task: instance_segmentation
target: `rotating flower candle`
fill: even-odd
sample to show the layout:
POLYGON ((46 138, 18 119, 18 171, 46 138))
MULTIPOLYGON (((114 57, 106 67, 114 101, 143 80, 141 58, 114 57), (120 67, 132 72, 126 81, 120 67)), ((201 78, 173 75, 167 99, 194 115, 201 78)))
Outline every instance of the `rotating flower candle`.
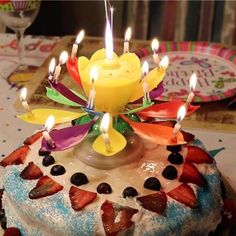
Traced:
POLYGON ((98 76, 98 70, 96 66, 95 66, 91 69, 90 74, 90 78, 92 82, 92 87, 90 91, 89 96, 87 108, 89 109, 93 109, 95 96, 96 95, 95 86, 95 81, 97 80, 98 76))
POLYGON ((50 115, 47 119, 44 126, 43 135, 44 139, 46 140, 48 145, 52 148, 55 148, 55 143, 51 137, 49 133, 52 128, 53 128, 55 121, 55 120, 54 116, 50 115))
POLYGON ((194 91, 196 87, 197 81, 197 77, 195 73, 194 72, 190 78, 190 92, 188 96, 185 104, 186 108, 187 111, 189 107, 189 106, 191 103, 193 99, 194 95, 194 91))
POLYGON ((180 124, 183 120, 186 114, 186 109, 184 105, 183 105, 179 108, 177 116, 177 122, 174 127, 173 132, 173 138, 172 136, 173 141, 176 141, 177 139, 177 134, 179 133, 181 126, 181 124, 180 124))
POLYGON ((160 69, 165 70, 166 70, 169 64, 169 60, 168 56, 164 56, 161 60, 159 64, 160 69))
POLYGON ((71 58, 74 59, 76 57, 78 49, 79 44, 80 44, 83 39, 85 34, 84 30, 81 30, 78 34, 76 38, 75 43, 73 45, 71 53, 71 58))
POLYGON ((48 79, 51 80, 53 79, 53 76, 55 71, 56 63, 56 59, 54 58, 52 58, 49 65, 49 72, 48 79))
POLYGON ((131 27, 128 27, 125 33, 124 44, 124 48, 123 53, 128 53, 129 51, 129 44, 131 37, 131 32, 132 34, 131 27))
POLYGON ((105 113, 101 121, 100 128, 102 134, 97 137, 93 144, 93 148, 96 152, 101 154, 104 156, 113 156, 122 150, 126 147, 127 142, 124 136, 114 129, 112 125, 111 117, 109 113, 105 113))
POLYGON ((64 51, 60 54, 59 61, 59 62, 55 69, 54 76, 55 81, 57 81, 59 77, 61 70, 61 65, 65 63, 66 63, 66 62, 68 58, 68 53, 65 51, 64 51))
POLYGON ((151 102, 150 99, 148 91, 148 83, 147 83, 145 78, 149 71, 149 65, 147 61, 144 61, 143 65, 142 66, 142 73, 143 87, 143 91, 144 95, 143 100, 144 105, 151 102))
POLYGON ((22 105, 27 112, 27 116, 30 118, 33 118, 34 116, 34 115, 31 110, 26 99, 27 95, 27 90, 28 89, 24 88, 21 90, 20 97, 20 98, 22 105))
POLYGON ((157 52, 159 48, 159 42, 156 38, 154 39, 153 40, 151 44, 151 46, 153 53, 153 57, 154 61, 157 65, 158 66, 159 66, 160 60, 158 55, 157 52))

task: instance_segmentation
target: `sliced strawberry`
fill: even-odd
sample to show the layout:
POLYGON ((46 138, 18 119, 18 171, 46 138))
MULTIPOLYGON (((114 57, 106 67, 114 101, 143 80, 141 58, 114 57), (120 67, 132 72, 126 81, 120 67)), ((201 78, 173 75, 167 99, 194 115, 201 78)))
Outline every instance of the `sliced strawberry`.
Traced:
POLYGON ((136 198, 141 203, 142 207, 150 211, 157 212, 155 213, 160 213, 160 214, 164 212, 166 208, 167 201, 167 197, 165 193, 161 191, 158 191, 158 192, 148 195, 136 198))
POLYGON ((229 199, 224 199, 224 202, 222 214, 222 224, 227 227, 231 227, 236 225, 236 202, 233 201, 235 200, 229 199))
POLYGON ((6 167, 6 166, 15 164, 16 165, 23 164, 26 157, 28 153, 29 149, 28 145, 24 145, 20 147, 14 151, 2 160, 0 163, 1 166, 6 167))
POLYGON ((2 189, 0 189, 0 209, 2 209, 2 198, 4 190, 2 189))
POLYGON ((35 188, 32 189, 29 193, 29 198, 32 199, 36 199, 51 195, 52 195, 58 192, 63 189, 63 186, 62 186, 50 178, 50 177, 46 176, 42 176, 37 183, 35 188))
POLYGON ((188 185, 184 183, 167 193, 168 196, 189 207, 194 209, 197 208, 197 200, 194 192, 192 188, 188 185))
POLYGON ((76 211, 80 211, 81 210, 87 205, 95 200, 97 196, 97 193, 92 192, 85 190, 83 190, 79 188, 73 186, 70 188, 69 195, 70 199, 72 208, 76 211))
POLYGON ((104 229, 106 236, 114 236, 118 234, 119 232, 127 229, 131 227, 134 223, 131 219, 133 215, 137 213, 138 211, 139 210, 128 207, 121 206, 118 204, 116 204, 106 200, 102 205, 101 207, 102 213, 102 220, 104 229))
POLYGON ((186 162, 197 163, 195 164, 207 163, 209 164, 213 162, 213 160, 209 154, 202 149, 198 147, 194 146, 188 146, 187 149, 187 155, 185 159, 186 162))
POLYGON ((26 139, 23 143, 27 145, 31 145, 37 141, 38 139, 42 137, 42 131, 39 131, 37 132, 31 136, 27 138, 26 139))
POLYGON ((24 179, 31 180, 37 179, 43 176, 43 174, 39 167, 32 162, 31 162, 27 165, 29 166, 26 166, 22 172, 21 171, 20 177, 24 179))
POLYGON ((207 183, 205 179, 195 166, 191 163, 184 163, 183 167, 183 171, 179 179, 180 182, 189 183, 193 183, 198 185, 199 186, 203 187, 207 185, 207 183))
POLYGON ((182 130, 181 132, 183 136, 185 141, 189 143, 190 142, 194 140, 195 136, 192 134, 188 132, 182 130))
POLYGON ((21 233, 19 229, 14 227, 10 227, 6 229, 3 235, 4 236, 21 236, 21 233))

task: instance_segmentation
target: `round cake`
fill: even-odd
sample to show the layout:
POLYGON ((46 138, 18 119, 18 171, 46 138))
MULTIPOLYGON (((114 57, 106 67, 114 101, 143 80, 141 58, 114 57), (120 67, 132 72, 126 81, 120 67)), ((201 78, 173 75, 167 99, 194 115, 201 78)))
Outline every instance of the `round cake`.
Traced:
POLYGON ((159 145, 144 140, 144 155, 129 163, 109 169, 99 169, 85 163, 79 152, 75 152, 73 149, 57 152, 39 151, 41 147, 42 132, 39 132, 25 140, 24 144, 3 160, 0 165, 4 167, 2 206, 5 211, 5 216, 7 220, 7 227, 14 227, 18 228, 22 236, 106 235, 207 235, 215 230, 221 219, 222 202, 219 173, 214 160, 204 149, 201 143, 193 139, 185 144, 169 146, 159 145))

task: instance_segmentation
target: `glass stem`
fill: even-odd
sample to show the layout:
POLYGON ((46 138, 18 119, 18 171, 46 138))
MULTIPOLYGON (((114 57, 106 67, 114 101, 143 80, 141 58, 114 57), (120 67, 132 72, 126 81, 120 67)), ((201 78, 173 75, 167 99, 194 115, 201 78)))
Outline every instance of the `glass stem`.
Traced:
POLYGON ((18 48, 18 61, 19 67, 22 66, 24 67, 23 60, 25 55, 24 44, 24 33, 25 29, 19 29, 21 30, 16 30, 16 36, 18 48))

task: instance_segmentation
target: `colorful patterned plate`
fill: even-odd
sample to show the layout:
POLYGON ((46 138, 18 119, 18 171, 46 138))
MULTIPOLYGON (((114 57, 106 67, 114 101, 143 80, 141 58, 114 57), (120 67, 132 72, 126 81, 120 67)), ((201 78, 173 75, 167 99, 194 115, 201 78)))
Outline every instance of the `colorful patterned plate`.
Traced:
MULTIPOLYGON (((203 42, 181 42, 177 43, 173 42, 164 42, 160 44, 159 52, 159 56, 168 55, 170 62, 169 68, 164 80, 164 86, 165 90, 159 100, 166 101, 171 100, 174 98, 179 98, 184 100, 187 98, 189 91, 189 78, 193 72, 197 73, 198 81, 193 102, 207 102, 220 100, 231 97, 236 95, 236 51, 218 44, 215 44, 203 42)), ((151 68, 155 67, 155 63, 153 61, 151 48, 147 49, 143 49, 136 52, 142 61, 147 60, 151 68)))

